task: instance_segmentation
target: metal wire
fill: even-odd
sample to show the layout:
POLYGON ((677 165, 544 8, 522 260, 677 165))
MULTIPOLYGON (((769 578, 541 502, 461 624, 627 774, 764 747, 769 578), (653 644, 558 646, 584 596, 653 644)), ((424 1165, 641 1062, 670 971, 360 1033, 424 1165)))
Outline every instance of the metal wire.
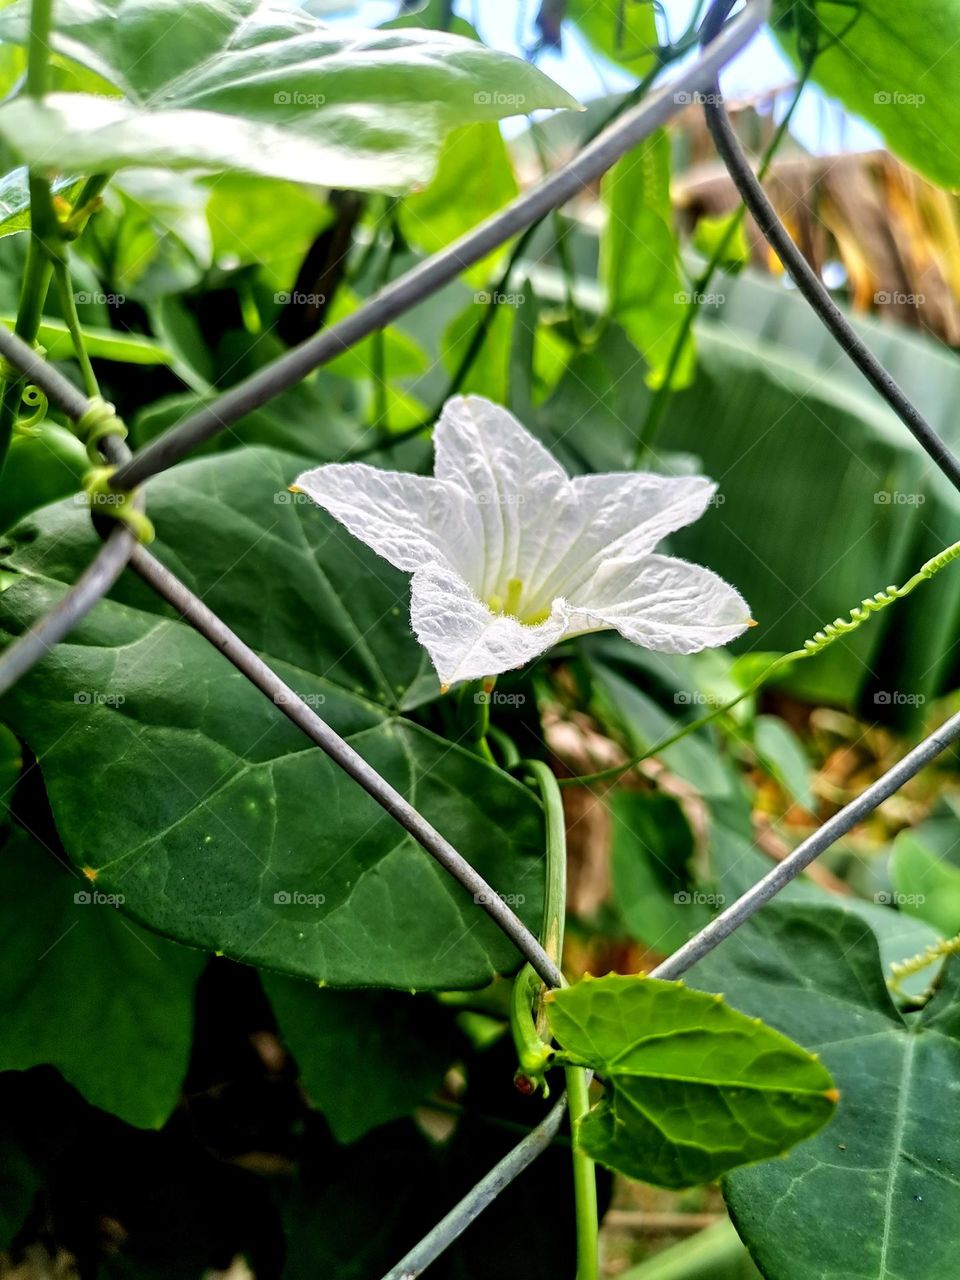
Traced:
POLYGON ((706 97, 704 108, 707 123, 717 149, 745 204, 765 238, 774 249, 794 283, 843 350, 896 414, 944 474, 960 490, 960 461, 907 396, 895 380, 873 354, 838 308, 817 274, 810 266, 782 223, 750 166, 731 124, 720 94, 717 90, 706 97))

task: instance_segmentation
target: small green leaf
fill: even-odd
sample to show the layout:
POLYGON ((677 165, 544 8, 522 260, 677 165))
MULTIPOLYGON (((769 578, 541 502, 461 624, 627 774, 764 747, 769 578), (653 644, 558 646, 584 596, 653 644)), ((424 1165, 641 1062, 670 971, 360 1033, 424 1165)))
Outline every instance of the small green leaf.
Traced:
POLYGON ((810 763, 800 740, 787 724, 777 716, 761 715, 756 718, 754 729, 754 746, 761 763, 773 776, 789 797, 809 811, 813 811, 814 799, 810 783, 810 763))
MULTIPOLYGON (((625 330, 649 366, 648 382, 655 387, 663 381, 691 298, 685 290, 680 270, 670 194, 670 143, 665 131, 659 130, 622 158, 605 176, 601 188, 608 219, 601 241, 600 275, 607 291, 610 314, 625 330)), ((688 334, 670 379, 675 389, 688 385, 693 375, 695 348, 688 334)))
MULTIPOLYGON (((194 0, 161 13, 134 0, 63 0, 58 4, 52 42, 56 52, 94 71, 123 92, 124 100, 83 93, 53 93, 40 102, 24 95, 0 106, 0 135, 24 160, 88 173, 128 166, 242 172, 340 188, 403 192, 430 180, 444 136, 455 127, 545 108, 577 106, 574 99, 531 64, 458 35, 426 30, 358 31, 321 24, 304 9, 260 0, 194 0)), ((0 39, 25 43, 30 7, 23 0, 0 13, 0 39)))
POLYGON ((681 808, 674 798, 660 793, 618 790, 611 793, 610 808, 613 824, 611 863, 614 901, 631 936, 664 955, 676 949, 709 920, 711 902, 708 895, 690 889, 688 864, 694 852, 693 835, 681 808))
POLYGON ((903 831, 894 842, 890 866, 890 875, 896 895, 896 905, 911 915, 928 922, 947 938, 955 936, 960 930, 960 870, 945 857, 934 852, 911 831, 903 831))
POLYGON ((612 975, 549 993, 547 1000, 550 1025, 567 1061, 597 1071, 609 1093, 582 1121, 576 1139, 593 1158, 631 1177, 662 1186, 681 1187, 707 1182, 735 1167, 776 1155, 819 1130, 831 1117, 837 1099, 829 1073, 814 1056, 773 1029, 730 1008, 722 1000, 674 983, 642 977, 612 975))
POLYGON ((0 900, 0 931, 4 940, 5 962, 0 971, 0 1018, 4 1029, 0 1045, 0 1071, 22 1071, 41 1064, 51 1064, 92 1103, 139 1127, 160 1128, 175 1106, 187 1067, 193 1031, 193 989, 205 959, 201 953, 172 945, 125 920, 98 887, 62 866, 51 852, 17 830, 7 840, 0 853, 4 892, 0 900))
POLYGON ((640 77, 651 67, 658 42, 655 5, 648 0, 618 0, 614 3, 597 4, 595 0, 567 0, 564 6, 565 16, 575 24, 596 51, 640 77))
POLYGON ((351 1143, 374 1128, 409 1113, 439 1086, 456 1053, 456 1038, 450 1014, 431 998, 386 991, 335 991, 266 972, 261 976, 284 1040, 298 1062, 301 1080, 312 1104, 324 1114, 337 1141, 351 1143))
MULTIPOLYGON (((83 326, 82 331, 87 352, 92 357, 139 365, 171 364, 174 356, 161 345, 148 337, 92 326, 83 326)), ((65 324, 59 321, 46 318, 40 324, 38 339, 50 360, 64 360, 74 358, 74 349, 72 338, 65 324)), ((1 314, 0 324, 12 330, 16 316, 1 314)), ((82 291, 77 294, 77 302, 97 301, 96 295, 88 296, 82 291)))

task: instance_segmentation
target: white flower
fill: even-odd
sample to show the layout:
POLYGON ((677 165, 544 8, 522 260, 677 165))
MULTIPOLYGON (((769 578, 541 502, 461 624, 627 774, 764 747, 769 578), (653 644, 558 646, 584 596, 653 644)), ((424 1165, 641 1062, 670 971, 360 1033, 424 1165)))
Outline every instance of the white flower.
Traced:
POLYGON ((565 637, 611 628, 645 648, 682 655, 729 642, 751 625, 748 607, 738 592, 713 572, 653 550, 664 536, 701 516, 716 487, 704 477, 671 477, 637 472, 587 475, 570 479, 556 460, 508 411, 478 396, 448 400, 434 434, 435 478, 386 471, 358 463, 324 465, 301 474, 292 488, 305 493, 392 565, 412 573, 412 628, 428 652, 442 684, 491 676, 522 666, 565 637))

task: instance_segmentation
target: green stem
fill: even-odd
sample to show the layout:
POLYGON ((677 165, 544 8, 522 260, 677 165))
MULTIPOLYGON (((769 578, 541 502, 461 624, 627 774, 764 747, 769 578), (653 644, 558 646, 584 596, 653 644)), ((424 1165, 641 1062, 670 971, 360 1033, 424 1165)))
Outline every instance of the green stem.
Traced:
POLYGON ((80 366, 83 383, 88 397, 99 396, 99 385, 87 352, 80 324, 68 264, 64 257, 56 261, 53 270, 59 293, 65 321, 70 332, 76 356, 80 366))
MULTIPOLYGON (((651 448, 673 392, 672 382, 700 309, 700 299, 708 292, 709 286, 747 212, 742 201, 694 286, 691 299, 686 309, 669 357, 663 378, 652 399, 638 437, 633 466, 639 466, 644 456, 651 448)), ((803 70, 788 109, 773 135, 762 157, 758 172, 759 180, 765 178, 787 130, 808 78, 810 69, 808 64, 803 70)))
MULTIPOLYGON (((51 266, 44 240, 53 217, 49 183, 40 175, 31 172, 29 180, 31 217, 31 233, 28 247, 15 327, 16 335, 32 346, 36 342, 43 306, 51 276, 51 266)), ((49 78, 48 62, 52 16, 52 0, 33 0, 30 18, 26 88, 31 97, 42 97, 47 90, 49 78)), ((0 479, 20 406, 25 379, 19 377, 4 381, 0 399, 0 479)))
POLYGON ((594 1161, 584 1153, 577 1143, 577 1129, 590 1108, 587 1072, 583 1068, 570 1066, 564 1069, 573 1142, 572 1152, 577 1243, 577 1261, 576 1280, 598 1280, 599 1270, 597 1189, 594 1161))
POLYGON ((49 77, 49 59, 52 22, 52 0, 32 0, 28 45, 28 61, 26 79, 26 92, 33 97, 41 97, 48 91, 49 77))
MULTIPOLYGON (((545 812, 546 840, 546 879, 541 941, 546 951, 559 967, 562 955, 566 894, 566 847, 565 824, 562 800, 555 776, 544 761, 530 760, 523 763, 539 789, 545 812)), ((598 1280, 598 1210, 594 1162, 576 1144, 577 1127, 589 1110, 589 1072, 581 1067, 568 1066, 564 1068, 573 1143, 572 1152, 577 1240, 577 1265, 576 1280, 598 1280)), ((527 972, 536 977, 527 965, 516 981, 525 1005, 520 1014, 515 1008, 512 1022, 515 1028, 521 1015, 526 1027, 530 1025, 531 985, 527 972)), ((536 1039, 543 1049, 549 1049, 545 1038, 548 1034, 541 1007, 537 1021, 536 1039)), ((529 1052, 531 1036, 522 1036, 524 1046, 529 1052)), ((543 988, 534 982, 533 989, 538 992, 543 988)))

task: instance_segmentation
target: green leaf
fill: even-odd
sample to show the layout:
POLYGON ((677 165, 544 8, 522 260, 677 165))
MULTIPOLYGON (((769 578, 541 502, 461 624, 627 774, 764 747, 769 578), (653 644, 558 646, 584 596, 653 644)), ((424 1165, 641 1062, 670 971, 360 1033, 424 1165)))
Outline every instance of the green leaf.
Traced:
MULTIPOLYGON (((600 277, 606 288, 610 315, 620 323, 649 366, 648 382, 654 387, 663 382, 690 298, 682 284, 670 193, 670 143, 666 132, 660 129, 621 159, 604 177, 601 190, 608 221, 601 239, 600 277)), ((671 387, 687 386, 692 378, 695 355, 693 340, 687 337, 671 379, 671 387)))
POLYGON ((830 1127, 782 1159, 732 1173, 725 1190, 732 1216, 763 1274, 771 1280, 810 1280, 810 1276, 876 1280, 936 1280, 954 1266, 950 1230, 930 1230, 930 1223, 948 1224, 960 1219, 960 1124, 945 1100, 960 1090, 960 1048, 956 972, 949 967, 943 990, 922 1015, 901 1015, 890 1000, 874 936, 852 912, 825 906, 779 903, 768 905, 692 971, 690 979, 711 990, 723 990, 732 1004, 820 1051, 841 1092, 840 1106, 830 1127))
POLYGON ((776 716, 762 715, 757 717, 754 726, 754 746, 761 763, 773 776, 791 798, 810 812, 814 812, 814 801, 810 781, 810 764, 802 743, 798 737, 782 719, 776 716))
POLYGON ((595 0, 566 0, 564 5, 565 15, 574 22, 596 51, 640 77, 652 66, 654 54, 658 45, 655 6, 647 0, 618 0, 611 4, 597 4, 595 0))
MULTIPOLYGON (((19 166, 0 177, 0 238, 29 228, 30 222, 29 212, 30 200, 27 166, 19 166)), ((74 199, 82 187, 82 180, 75 177, 58 177, 50 183, 54 195, 69 201, 74 199)))
POLYGON ((439 1086, 456 1053, 456 1039, 450 1015, 432 998, 385 991, 337 991, 317 988, 302 981, 264 973, 263 982, 276 1016, 282 1038, 296 1059, 302 1083, 312 1104, 323 1113, 338 1143, 351 1143, 379 1125, 409 1114, 439 1086))
POLYGON ((894 841, 890 865, 890 872, 897 906, 911 915, 928 922, 946 938, 954 937, 960 930, 960 870, 944 857, 931 849, 912 831, 903 831, 894 841))
MULTIPOLYGON (((164 934, 256 964, 333 984, 447 989, 477 986, 518 963, 513 946, 451 877, 216 651, 135 581, 123 579, 110 602, 102 604, 8 696, 4 717, 38 755, 59 831, 73 861, 96 868, 101 889, 125 894, 124 910, 164 934), (109 812, 109 841, 104 838, 103 814, 109 812)), ((151 482, 150 511, 158 529, 157 554, 430 820, 500 892, 516 896, 522 916, 536 928, 542 911, 543 843, 541 808, 528 789, 455 743, 442 739, 403 716, 404 707, 439 694, 435 675, 413 692, 427 661, 408 627, 408 579, 363 548, 317 508, 294 501, 286 489, 303 464, 296 457, 247 448, 182 466, 151 482)), ((0 596, 0 626, 18 632, 60 597, 97 548, 87 514, 72 503, 48 507, 16 530, 6 562, 23 576, 0 596)))
POLYGON ((694 852, 693 834, 676 799, 660 793, 616 790, 610 796, 610 810, 613 821, 611 867, 614 902, 631 936, 665 955, 678 948, 709 919, 710 897, 690 888, 689 864, 694 852))
POLYGON ((7 529, 24 516, 44 505, 80 491, 83 476, 89 472, 91 464, 84 445, 73 432, 53 422, 43 421, 30 430, 29 434, 15 434, 7 451, 0 490, 0 531, 7 529))
MULTIPOLYGON (((399 208, 400 224, 407 239, 429 253, 440 250, 511 200, 517 193, 517 186, 506 145, 498 125, 479 122, 454 131, 446 138, 433 181, 424 190, 407 198, 399 208)), ((488 279, 503 251, 499 251, 471 267, 466 279, 483 283, 488 279)))
POLYGON ((23 764, 22 752, 18 738, 4 725, 0 725, 0 816, 9 809, 13 791, 20 776, 23 764))
POLYGON ((774 14, 774 29, 788 53, 799 66, 804 49, 814 47, 818 50, 813 69, 813 80, 880 131, 889 147, 915 168, 941 186, 955 189, 960 183, 960 159, 954 141, 960 129, 960 101, 956 92, 960 79, 960 49, 955 36, 960 23, 959 0, 915 0, 908 6, 893 0, 860 0, 854 5, 828 0, 778 0, 774 14))
MULTIPOLYGON (((91 326, 83 326, 82 330, 87 351, 90 356, 136 365, 170 364, 174 358, 161 344, 148 337, 91 326)), ((63 322, 46 318, 40 324, 38 338, 51 360, 62 360, 74 358, 74 348, 71 335, 63 322)), ((14 328, 15 316, 11 314, 0 314, 0 324, 8 328, 14 328)), ((97 301, 96 295, 89 295, 82 291, 77 294, 78 302, 97 301)))
MULTIPOLYGON (((572 97, 528 63, 459 36, 430 31, 359 32, 320 23, 303 10, 257 0, 197 0, 174 8, 176 19, 131 0, 66 0, 58 6, 52 43, 56 50, 100 74, 123 92, 124 101, 85 94, 52 94, 40 103, 23 96, 0 107, 0 134, 25 160, 89 172, 134 166, 239 171, 334 187, 401 192, 430 180, 444 135, 454 127, 544 108, 576 105, 572 97)), ((29 7, 21 2, 0 13, 0 39, 25 42, 29 7)))
POLYGON ((40 1064, 51 1064, 94 1105, 117 1114, 131 1125, 160 1128, 177 1103, 187 1066, 193 1031, 193 993, 205 957, 200 953, 171 945, 122 918, 101 887, 67 871, 50 851, 17 830, 0 849, 5 889, 0 905, 0 928, 4 938, 5 962, 0 973, 0 1015, 5 1030, 0 1045, 0 1071, 23 1071, 40 1064))
POLYGON ((817 1132, 831 1117, 836 1100, 829 1074, 814 1056, 769 1027, 730 1008, 721 1000, 670 982, 613 974, 548 993, 549 1022, 566 1061, 591 1068, 603 1077, 608 1094, 581 1122, 576 1141, 594 1158, 628 1176, 661 1186, 682 1187, 706 1182, 736 1166, 772 1156, 817 1132))
POLYGON ((332 210, 315 192, 295 184, 241 174, 225 174, 210 180, 211 188, 206 211, 211 233, 215 260, 224 269, 253 264, 259 267, 266 278, 279 289, 288 290, 312 242, 332 221, 332 210))

